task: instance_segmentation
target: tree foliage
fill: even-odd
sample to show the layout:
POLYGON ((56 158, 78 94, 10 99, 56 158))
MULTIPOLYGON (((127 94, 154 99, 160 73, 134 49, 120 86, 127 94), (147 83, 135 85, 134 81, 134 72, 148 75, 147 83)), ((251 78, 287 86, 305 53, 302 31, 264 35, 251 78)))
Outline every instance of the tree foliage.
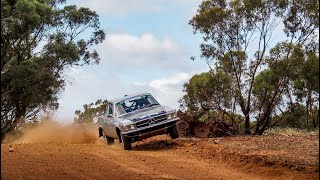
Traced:
POLYGON ((103 101, 100 99, 93 103, 83 105, 84 110, 83 112, 80 110, 76 110, 75 113, 76 117, 74 119, 74 123, 79 124, 91 124, 95 123, 94 120, 96 118, 100 115, 104 114, 105 113, 108 102, 107 100, 103 100, 103 101))
POLYGON ((278 112, 277 107, 289 107, 287 100, 292 96, 312 89, 313 99, 318 96, 316 79, 319 75, 318 67, 314 68, 310 67, 311 62, 317 64, 319 61, 319 46, 317 41, 318 37, 316 33, 319 31, 319 4, 317 0, 309 0, 305 1, 299 0, 272 0, 268 1, 260 0, 233 0, 229 1, 221 0, 206 0, 201 3, 196 15, 191 19, 189 23, 193 28, 195 33, 200 33, 203 37, 204 42, 200 45, 201 53, 201 57, 205 59, 211 69, 218 69, 227 73, 232 77, 235 103, 241 111, 245 119, 245 131, 247 134, 251 133, 250 120, 257 120, 255 133, 261 134, 270 123, 271 116, 278 112), (271 47, 274 33, 282 26, 284 34, 283 40, 277 42, 275 46, 271 47), (310 68, 312 74, 306 69, 310 68))
POLYGON ((231 106, 232 89, 229 88, 232 86, 232 79, 230 75, 221 71, 214 72, 210 71, 211 72, 206 72, 193 76, 188 82, 184 84, 184 90, 187 94, 183 96, 182 101, 187 108, 191 111, 197 111, 200 109, 221 109, 230 108, 231 106))
POLYGON ((35 117, 42 111, 59 108, 57 101, 59 92, 63 90, 65 83, 65 78, 63 74, 69 67, 95 63, 99 62, 99 55, 91 46, 101 43, 105 38, 105 34, 100 28, 99 17, 95 12, 87 8, 79 8, 74 5, 64 5, 65 0, 1 0, 1 102, 1 120, 2 124, 1 131, 1 136, 17 127, 19 123, 35 117))
POLYGON ((314 87, 318 86, 319 82, 315 82, 312 80, 319 76, 319 70, 311 70, 315 68, 309 67, 311 71, 306 73, 306 67, 310 62, 310 56, 315 58, 314 59, 315 66, 319 60, 319 59, 315 52, 307 52, 299 43, 294 46, 292 44, 282 43, 271 49, 270 56, 267 60, 269 65, 268 69, 265 70, 258 74, 254 84, 253 94, 255 95, 256 104, 255 105, 258 111, 258 115, 257 119, 258 123, 255 132, 261 134, 266 129, 268 125, 271 125, 271 114, 277 114, 277 110, 287 117, 289 113, 293 114, 297 112, 301 112, 300 116, 305 116, 308 120, 311 110, 315 107, 306 107, 306 111, 296 111, 298 107, 304 106, 297 104, 305 101, 307 104, 314 101, 319 95, 317 90, 312 90, 311 86, 302 90, 306 81, 313 81, 315 83, 314 87), (288 54, 283 54, 283 48, 287 53, 289 49, 293 49, 288 54), (311 93, 309 97, 304 91, 311 93), (308 74, 308 80, 304 78, 308 74), (282 110, 284 106, 288 109, 282 110), (287 56, 285 57, 281 56, 281 54, 287 56))

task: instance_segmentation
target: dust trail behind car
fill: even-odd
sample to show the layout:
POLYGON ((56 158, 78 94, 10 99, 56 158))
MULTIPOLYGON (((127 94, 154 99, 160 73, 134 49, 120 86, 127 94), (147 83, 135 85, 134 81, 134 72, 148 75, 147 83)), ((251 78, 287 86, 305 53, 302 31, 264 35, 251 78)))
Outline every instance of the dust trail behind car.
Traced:
POLYGON ((78 144, 99 143, 97 132, 97 127, 92 125, 79 125, 79 126, 71 124, 72 125, 63 125, 55 121, 52 120, 48 121, 42 122, 35 127, 31 128, 27 128, 22 130, 23 134, 22 136, 18 138, 12 135, 8 134, 4 142, 10 144, 31 143, 61 143, 78 144))

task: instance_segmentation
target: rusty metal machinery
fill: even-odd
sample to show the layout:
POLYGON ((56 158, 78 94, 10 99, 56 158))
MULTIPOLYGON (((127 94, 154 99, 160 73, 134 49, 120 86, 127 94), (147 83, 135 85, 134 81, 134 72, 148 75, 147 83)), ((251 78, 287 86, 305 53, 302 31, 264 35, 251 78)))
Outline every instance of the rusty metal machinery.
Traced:
POLYGON ((193 133, 198 137, 204 138, 209 136, 208 135, 210 134, 210 124, 209 124, 202 122, 197 122, 193 128, 193 133))
POLYGON ((229 124, 224 121, 224 117, 222 119, 220 114, 218 117, 209 119, 205 122, 201 122, 195 117, 179 110, 177 113, 177 115, 180 119, 178 126, 181 138, 182 137, 194 137, 194 136, 202 138, 209 137, 218 137, 230 135, 239 133, 237 131, 237 127, 233 124, 229 124))

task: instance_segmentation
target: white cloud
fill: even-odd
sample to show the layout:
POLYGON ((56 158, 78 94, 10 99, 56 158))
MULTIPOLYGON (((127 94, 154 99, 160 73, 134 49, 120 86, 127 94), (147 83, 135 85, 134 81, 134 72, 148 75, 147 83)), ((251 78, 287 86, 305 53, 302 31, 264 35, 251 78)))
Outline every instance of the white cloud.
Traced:
POLYGON ((55 115, 59 121, 73 121, 74 114, 75 110, 83 110, 82 107, 84 104, 93 103, 99 99, 109 99, 120 94, 126 93, 125 89, 125 85, 123 80, 119 79, 115 74, 111 73, 106 74, 106 76, 100 76, 99 73, 92 72, 81 69, 77 69, 73 68, 68 72, 66 76, 70 77, 72 83, 68 83, 59 101, 60 106, 58 110, 55 115))
POLYGON ((170 7, 175 9, 179 9, 182 6, 189 5, 190 3, 194 4, 194 0, 140 0, 138 1, 136 0, 89 0, 91 1, 86 0, 77 0, 79 1, 75 1, 78 6, 87 7, 96 11, 100 14, 107 14, 111 15, 120 16, 128 15, 134 13, 147 13, 154 12, 167 11, 170 7))
POLYGON ((153 34, 149 33, 145 33, 139 36, 136 36, 128 34, 110 34, 103 43, 98 45, 97 50, 100 54, 102 60, 101 64, 104 66, 114 66, 124 68, 129 68, 136 67, 148 69, 151 68, 186 68, 186 63, 187 55, 184 49, 180 44, 169 38, 164 38, 160 39, 156 38, 153 34))
POLYGON ((167 77, 160 79, 154 80, 152 81, 148 84, 150 91, 154 92, 154 96, 161 102, 165 105, 172 106, 170 107, 178 108, 179 104, 178 103, 179 98, 181 98, 183 93, 182 91, 183 89, 183 84, 189 80, 192 77, 193 73, 179 73, 171 77, 167 77))
POLYGON ((165 92, 168 90, 171 90, 175 88, 175 86, 180 85, 181 85, 181 82, 184 82, 188 80, 191 76, 191 74, 185 73, 179 73, 172 77, 168 77, 156 80, 151 81, 149 85, 151 87, 160 91, 164 93, 165 92))
POLYGON ((183 84, 187 82, 192 76, 198 73, 205 71, 207 71, 207 68, 206 70, 200 71, 196 71, 188 73, 184 72, 176 73, 175 75, 171 76, 164 77, 159 79, 155 79, 148 82, 133 82, 132 85, 134 89, 142 91, 146 91, 152 93, 155 97, 161 104, 169 106, 173 108, 178 108, 179 106, 178 100, 182 97, 183 93, 183 84))
POLYGON ((78 4, 79 6, 88 7, 98 12, 99 13, 106 13, 116 15, 126 15, 131 13, 142 12, 146 12, 159 11, 166 1, 167 0, 157 0, 152 3, 151 1, 143 0, 138 1, 128 0, 120 0, 122 1, 116 0, 89 0, 91 1, 85 0, 80 0, 78 4))
POLYGON ((106 46, 106 50, 111 52, 118 51, 117 53, 127 53, 130 55, 138 55, 142 53, 147 54, 169 53, 179 53, 181 50, 178 44, 172 40, 168 38, 164 38, 163 40, 156 39, 154 35, 150 33, 146 33, 139 36, 135 36, 127 34, 113 34, 109 35, 105 41, 103 42, 101 46, 106 46))

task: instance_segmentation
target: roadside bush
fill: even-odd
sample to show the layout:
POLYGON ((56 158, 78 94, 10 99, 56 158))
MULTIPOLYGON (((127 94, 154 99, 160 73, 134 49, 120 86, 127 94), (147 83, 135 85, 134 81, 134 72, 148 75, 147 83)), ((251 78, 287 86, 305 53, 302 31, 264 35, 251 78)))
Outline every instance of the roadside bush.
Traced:
POLYGON ((274 127, 264 131, 268 134, 283 135, 307 135, 305 134, 314 135, 319 135, 319 129, 317 128, 312 130, 304 129, 295 128, 287 127, 274 127))
POLYGON ((309 116, 307 117, 308 114, 306 110, 305 106, 301 105, 296 105, 298 106, 295 106, 286 112, 284 112, 284 115, 283 115, 281 120, 278 119, 281 117, 274 117, 273 120, 275 122, 280 121, 276 125, 280 127, 287 128, 285 127, 302 129, 307 129, 309 130, 314 129, 314 118, 317 118, 315 117, 314 117, 313 113, 309 113, 309 116))

